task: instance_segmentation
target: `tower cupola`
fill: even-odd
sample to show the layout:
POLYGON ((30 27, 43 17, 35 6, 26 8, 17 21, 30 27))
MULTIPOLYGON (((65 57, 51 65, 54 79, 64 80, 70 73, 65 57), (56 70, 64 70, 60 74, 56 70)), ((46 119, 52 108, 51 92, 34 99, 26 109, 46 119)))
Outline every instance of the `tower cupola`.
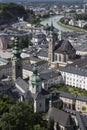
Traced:
POLYGON ((29 79, 29 90, 33 93, 35 93, 40 92, 42 88, 42 84, 40 76, 38 73, 37 65, 35 64, 33 68, 33 73, 31 77, 29 79))
POLYGON ((33 74, 30 78, 29 81, 33 84, 38 84, 36 83, 41 82, 41 79, 39 75, 38 74, 37 65, 35 64, 33 68, 33 74))

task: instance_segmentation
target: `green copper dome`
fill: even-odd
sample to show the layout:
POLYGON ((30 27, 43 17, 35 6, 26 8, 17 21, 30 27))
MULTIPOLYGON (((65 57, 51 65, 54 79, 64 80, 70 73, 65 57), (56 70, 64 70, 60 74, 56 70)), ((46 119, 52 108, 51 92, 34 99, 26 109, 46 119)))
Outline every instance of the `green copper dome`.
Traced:
POLYGON ((29 80, 31 83, 35 84, 39 82, 41 82, 41 78, 37 75, 32 75, 29 80))
POLYGON ((41 82, 41 79, 39 75, 38 76, 37 64, 35 64, 33 68, 33 75, 30 77, 29 82, 33 83, 34 84, 39 83, 37 82, 41 82))

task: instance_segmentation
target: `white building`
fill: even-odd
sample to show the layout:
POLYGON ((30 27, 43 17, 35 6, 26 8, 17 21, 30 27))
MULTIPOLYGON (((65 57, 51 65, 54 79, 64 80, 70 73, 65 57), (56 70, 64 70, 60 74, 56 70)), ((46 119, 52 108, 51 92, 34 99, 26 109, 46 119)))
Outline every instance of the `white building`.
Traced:
POLYGON ((87 26, 87 22, 84 20, 78 20, 78 27, 79 27, 83 28, 86 24, 87 26))
POLYGON ((64 84, 76 87, 81 88, 87 90, 87 70, 83 69, 82 69, 77 66, 73 67, 75 66, 67 66, 59 69, 63 77, 64 84))
POLYGON ((73 19, 72 18, 69 22, 69 25, 74 26, 78 25, 77 24, 77 22, 73 19))

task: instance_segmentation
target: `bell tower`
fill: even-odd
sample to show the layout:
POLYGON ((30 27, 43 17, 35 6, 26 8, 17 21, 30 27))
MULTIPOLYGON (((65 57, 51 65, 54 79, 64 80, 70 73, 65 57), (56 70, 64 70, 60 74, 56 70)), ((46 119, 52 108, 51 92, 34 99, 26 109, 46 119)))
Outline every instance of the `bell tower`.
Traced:
POLYGON ((17 36, 15 39, 14 37, 14 45, 12 53, 12 76, 13 80, 15 80, 19 77, 23 78, 22 77, 22 60, 20 55, 21 53, 19 47, 19 40, 17 36))
POLYGON ((54 50, 55 38, 53 37, 55 37, 53 24, 51 25, 50 34, 49 34, 47 39, 49 44, 48 47, 48 56, 49 60, 48 61, 50 66, 51 64, 54 60, 54 50))

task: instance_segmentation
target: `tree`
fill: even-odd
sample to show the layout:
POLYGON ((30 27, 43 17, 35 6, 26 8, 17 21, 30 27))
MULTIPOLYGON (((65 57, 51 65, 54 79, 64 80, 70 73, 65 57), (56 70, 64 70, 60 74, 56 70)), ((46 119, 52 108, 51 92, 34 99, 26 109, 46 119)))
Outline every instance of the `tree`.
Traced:
POLYGON ((16 101, 12 100, 12 98, 11 98, 7 95, 0 95, 0 115, 6 112, 8 112, 11 105, 14 104, 14 103, 16 101))
POLYGON ((86 111, 86 107, 84 105, 82 108, 82 111, 86 112, 84 111, 86 111))
POLYGON ((8 96, 6 95, 0 95, 0 130, 34 130, 34 128, 40 130, 40 129, 42 130, 46 130, 45 126, 45 122, 42 117, 42 114, 36 113, 34 113, 33 108, 33 106, 31 102, 29 105, 28 105, 23 102, 21 102, 15 101, 8 96), (39 124, 40 126, 37 125, 39 124))
POLYGON ((42 127, 38 124, 34 126, 34 130, 48 130, 46 128, 42 127))
POLYGON ((0 23, 1 24, 7 23, 6 24, 15 20, 17 20, 18 17, 23 17, 24 15, 25 19, 27 17, 27 13, 23 6, 18 4, 12 3, 1 3, 0 6, 0 20, 1 18, 0 23))
POLYGON ((87 29, 87 24, 85 25, 84 25, 83 29, 87 29))
POLYGON ((83 13, 79 14, 75 14, 74 16, 75 20, 87 20, 87 14, 83 13))
POLYGON ((48 130, 54 130, 54 119, 50 118, 49 117, 48 126, 48 130))
POLYGON ((19 47, 22 49, 28 47, 29 43, 29 41, 28 36, 25 36, 25 37, 19 40, 19 47))

